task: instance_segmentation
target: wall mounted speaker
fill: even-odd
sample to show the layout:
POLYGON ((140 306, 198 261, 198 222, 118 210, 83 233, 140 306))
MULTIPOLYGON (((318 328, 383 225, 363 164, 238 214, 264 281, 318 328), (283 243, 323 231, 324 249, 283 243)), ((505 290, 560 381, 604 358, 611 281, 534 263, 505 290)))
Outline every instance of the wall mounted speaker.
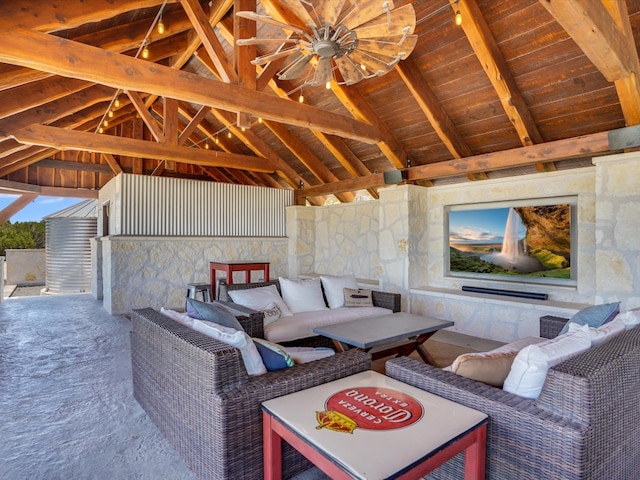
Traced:
POLYGON ((398 184, 407 179, 407 174, 405 170, 391 170, 383 172, 384 182, 386 184, 398 184))

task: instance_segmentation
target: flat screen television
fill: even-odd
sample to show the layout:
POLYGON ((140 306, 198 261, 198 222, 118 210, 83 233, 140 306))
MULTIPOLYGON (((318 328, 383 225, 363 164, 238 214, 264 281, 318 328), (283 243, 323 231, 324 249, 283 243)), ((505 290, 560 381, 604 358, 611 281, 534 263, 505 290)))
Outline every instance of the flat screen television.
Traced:
POLYGON ((478 204, 454 205, 445 207, 445 236, 448 240, 446 251, 446 271, 448 276, 493 281, 571 286, 576 286, 575 253, 577 246, 577 223, 575 219, 577 212, 577 197, 556 197, 549 198, 478 204))

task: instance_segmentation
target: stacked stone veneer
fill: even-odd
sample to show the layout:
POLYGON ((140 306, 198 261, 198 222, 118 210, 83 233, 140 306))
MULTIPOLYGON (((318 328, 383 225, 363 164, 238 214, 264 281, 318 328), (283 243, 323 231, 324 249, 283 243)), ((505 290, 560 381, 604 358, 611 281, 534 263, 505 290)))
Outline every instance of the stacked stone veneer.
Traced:
POLYGON ((46 254, 45 249, 6 249, 6 259, 7 263, 6 270, 6 282, 10 285, 40 285, 45 283, 46 275, 46 254))
MULTIPOLYGON (((209 237, 152 237, 110 236, 97 239, 93 254, 102 267, 102 298, 104 307, 110 314, 125 314, 136 308, 152 307, 157 308, 184 309, 187 283, 208 283, 210 279, 209 261, 270 261, 271 277, 287 274, 287 239, 283 238, 209 237)), ((100 295, 96 288, 96 297, 100 295)), ((262 279, 252 278, 257 281, 262 279)))
POLYGON ((190 282, 208 282, 208 261, 256 260, 271 262, 271 277, 350 273, 378 284, 380 289, 403 293, 403 310, 454 321, 456 331, 502 341, 539 334, 538 318, 548 314, 570 316, 585 305, 621 300, 623 310, 640 306, 640 160, 640 153, 595 158, 593 167, 427 188, 410 185, 393 186, 379 190, 380 200, 322 207, 287 206, 287 238, 105 237, 97 241, 95 257, 100 260, 104 305, 111 313, 128 313, 133 307, 181 307, 184 302, 185 285, 190 282), (445 235, 446 206, 567 196, 577 198, 577 255, 572 260, 577 269, 577 287, 554 287, 462 279, 447 276, 443 256, 448 245, 445 235), (462 284, 547 293, 550 300, 542 301, 461 292, 462 284))

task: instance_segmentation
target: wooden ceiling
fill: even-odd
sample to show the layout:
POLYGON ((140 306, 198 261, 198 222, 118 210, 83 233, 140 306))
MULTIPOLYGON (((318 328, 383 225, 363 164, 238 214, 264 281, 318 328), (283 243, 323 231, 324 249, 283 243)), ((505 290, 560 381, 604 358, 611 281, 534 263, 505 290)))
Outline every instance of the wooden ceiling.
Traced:
POLYGON ((282 66, 281 60, 257 67, 249 61, 278 47, 235 46, 234 38, 283 36, 281 29, 233 16, 234 10, 266 12, 279 21, 297 21, 281 2, 269 0, 167 0, 5 0, 0 4, 0 25, 4 38, 0 54, 0 193, 18 193, 23 196, 0 215, 1 222, 39 195, 97 197, 98 189, 120 172, 296 189, 297 202, 320 205, 332 194, 341 201, 353 201, 356 191, 367 190, 375 198, 386 171, 403 169, 406 181, 422 185, 472 181, 590 165, 590 157, 638 145, 636 130, 619 130, 640 124, 640 95, 638 58, 640 2, 631 0, 447 0, 395 1, 396 8, 411 2, 416 12, 418 41, 414 51, 387 74, 346 86, 333 81, 331 88, 302 86, 300 81, 279 81, 275 75, 282 66), (460 27, 453 22, 457 10, 463 15, 460 27), (150 50, 148 59, 141 58, 144 45, 150 50), (626 142, 612 142, 611 131, 626 142), (156 31, 160 20, 166 32, 156 31))

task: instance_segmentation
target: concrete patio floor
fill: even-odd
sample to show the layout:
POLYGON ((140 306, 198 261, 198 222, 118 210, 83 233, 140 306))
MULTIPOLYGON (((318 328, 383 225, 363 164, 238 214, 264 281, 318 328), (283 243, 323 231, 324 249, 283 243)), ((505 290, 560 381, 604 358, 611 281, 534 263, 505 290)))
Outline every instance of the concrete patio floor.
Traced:
POLYGON ((0 305, 0 468, 0 478, 8 480, 105 479, 194 480, 194 476, 133 398, 132 391, 129 343, 130 322, 124 316, 110 316, 90 294, 5 298, 0 305))

